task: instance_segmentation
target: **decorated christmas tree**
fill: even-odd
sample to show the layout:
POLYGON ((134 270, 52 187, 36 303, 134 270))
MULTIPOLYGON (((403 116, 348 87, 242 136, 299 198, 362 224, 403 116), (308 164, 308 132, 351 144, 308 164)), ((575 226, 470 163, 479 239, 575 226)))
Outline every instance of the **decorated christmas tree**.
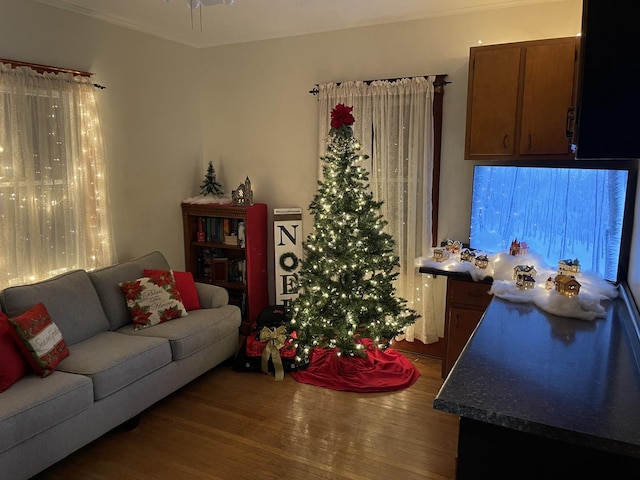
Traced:
POLYGON ((203 195, 222 195, 224 192, 221 184, 217 181, 215 171, 211 161, 210 161, 202 184, 200 188, 200 193, 203 195))
POLYGON ((314 219, 314 231, 303 244, 304 256, 298 276, 298 296, 291 304, 292 329, 296 332, 299 356, 307 358, 312 348, 335 348, 338 354, 367 355, 362 339, 369 339, 373 348, 386 348, 392 339, 418 318, 418 314, 407 307, 404 299, 395 296, 394 279, 398 276, 399 259, 394 253, 394 240, 384 229, 386 222, 379 212, 382 203, 374 200, 368 184, 368 173, 361 161, 367 157, 359 154, 360 145, 353 135, 352 108, 339 103, 331 113, 331 126, 327 151, 323 157, 323 180, 318 182, 319 187, 308 208, 314 219))

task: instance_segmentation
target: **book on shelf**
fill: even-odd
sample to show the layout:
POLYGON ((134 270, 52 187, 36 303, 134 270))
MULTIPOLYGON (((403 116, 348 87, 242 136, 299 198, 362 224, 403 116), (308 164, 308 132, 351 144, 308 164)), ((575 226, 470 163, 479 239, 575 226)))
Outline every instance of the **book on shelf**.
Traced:
POLYGON ((223 282, 227 281, 228 277, 228 258, 218 258, 214 257, 212 260, 211 277, 212 281, 223 282))
POLYGON ((234 282, 245 283, 246 279, 246 260, 241 260, 233 259, 229 261, 229 267, 228 278, 229 282, 234 282))
POLYGON ((224 240, 224 244, 231 245, 238 245, 238 239, 237 235, 233 234, 231 235, 225 235, 224 240))
POLYGON ((228 275, 228 259, 221 255, 221 251, 218 249, 204 249, 198 257, 198 275, 201 277, 208 278, 214 281, 218 281, 222 282, 227 281, 228 275))
POLYGON ((204 242, 220 243, 234 245, 238 245, 238 226, 242 219, 235 219, 216 217, 200 217, 197 217, 197 242, 204 242))
POLYGON ((204 242, 205 240, 204 217, 198 217, 197 220, 197 236, 196 240, 199 242, 204 242))

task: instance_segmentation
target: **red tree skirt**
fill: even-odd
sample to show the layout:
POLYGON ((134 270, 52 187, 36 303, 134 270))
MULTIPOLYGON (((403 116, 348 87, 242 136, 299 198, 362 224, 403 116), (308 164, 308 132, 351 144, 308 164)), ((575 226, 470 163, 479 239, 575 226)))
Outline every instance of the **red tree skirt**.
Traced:
POLYGON ((367 348, 367 357, 336 355, 336 349, 313 348, 310 357, 310 364, 308 368, 291 372, 291 376, 298 382, 329 388, 334 390, 371 393, 400 390, 411 386, 420 376, 419 372, 407 358, 390 348, 383 351, 371 348, 371 340, 362 338, 362 342, 367 348))

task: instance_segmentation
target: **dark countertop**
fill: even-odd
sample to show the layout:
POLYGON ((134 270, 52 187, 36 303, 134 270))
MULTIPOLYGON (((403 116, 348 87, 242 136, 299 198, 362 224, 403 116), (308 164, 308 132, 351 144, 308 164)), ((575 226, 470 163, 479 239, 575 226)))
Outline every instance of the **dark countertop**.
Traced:
MULTIPOLYGON (((473 279, 468 272, 451 270, 444 270, 436 268, 425 266, 419 266, 419 272, 425 274, 429 274, 435 276, 441 275, 446 277, 451 278, 468 281, 473 279)), ((480 283, 492 283, 494 278, 488 276, 476 281, 480 283)))
POLYGON ((640 379, 638 338, 625 291, 621 288, 621 296, 611 302, 607 309, 607 317, 592 322, 547 314, 533 305, 513 303, 495 297, 434 401, 434 408, 467 418, 592 448, 640 458, 640 379))

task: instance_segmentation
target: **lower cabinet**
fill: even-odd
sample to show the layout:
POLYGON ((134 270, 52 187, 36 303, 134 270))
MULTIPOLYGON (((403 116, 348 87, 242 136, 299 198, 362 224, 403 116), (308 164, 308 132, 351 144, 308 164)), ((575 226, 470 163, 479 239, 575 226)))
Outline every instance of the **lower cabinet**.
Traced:
POLYGON ((471 278, 467 280, 450 277, 447 280, 446 314, 445 323, 445 335, 444 339, 445 345, 442 366, 442 378, 446 377, 454 364, 483 315, 492 298, 488 293, 492 283, 484 282, 475 282, 471 278))
POLYGON ((640 459, 559 440, 554 438, 520 431, 463 417, 460 420, 456 480, 464 480, 489 479, 494 480, 535 480, 598 479, 637 480, 640 476, 640 459))

